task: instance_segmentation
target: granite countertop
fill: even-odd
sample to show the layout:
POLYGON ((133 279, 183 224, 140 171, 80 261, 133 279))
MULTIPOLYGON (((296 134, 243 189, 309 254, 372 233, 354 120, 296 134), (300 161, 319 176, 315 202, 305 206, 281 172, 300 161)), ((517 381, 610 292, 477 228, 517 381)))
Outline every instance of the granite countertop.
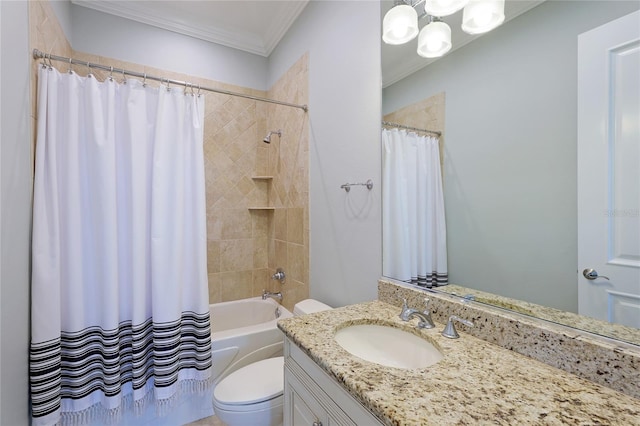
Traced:
POLYGON ((640 331, 636 328, 608 322, 573 313, 528 302, 497 295, 453 284, 449 284, 444 288, 438 288, 446 293, 461 295, 470 295, 474 296, 476 301, 510 310, 526 315, 552 322, 557 324, 564 325, 599 335, 623 341, 635 345, 640 345, 640 331))
POLYGON ((398 318, 399 308, 380 301, 373 301, 303 316, 279 320, 278 327, 323 369, 385 424, 392 425, 497 424, 505 425, 524 424, 567 425, 630 425, 640 423, 640 400, 586 380, 461 332, 462 326, 458 327, 461 338, 454 340, 440 336, 443 325, 438 323, 433 330, 416 330, 417 319, 406 324, 398 318), (433 343, 444 355, 444 360, 424 369, 409 370, 387 367, 365 361, 350 354, 340 347, 332 337, 336 330, 349 325, 364 323, 390 325, 420 335, 433 343))

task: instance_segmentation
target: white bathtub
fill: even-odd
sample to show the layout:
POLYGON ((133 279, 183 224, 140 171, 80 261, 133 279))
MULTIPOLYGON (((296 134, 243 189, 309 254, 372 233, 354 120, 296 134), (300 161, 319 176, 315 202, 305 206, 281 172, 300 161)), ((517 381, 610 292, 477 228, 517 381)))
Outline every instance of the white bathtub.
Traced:
MULTIPOLYGON (((214 384, 232 372, 250 363, 271 357, 283 355, 283 335, 277 327, 276 308, 280 310, 280 318, 292 317, 291 313, 272 299, 262 300, 261 297, 247 299, 210 305, 213 367, 214 384)), ((164 417, 158 417, 154 404, 148 404, 147 410, 139 415, 128 411, 120 424, 135 424, 141 426, 169 426, 182 425, 215 415, 212 402, 213 386, 209 392, 182 399, 180 404, 164 417)))
POLYGON ((263 300, 259 297, 212 304, 210 310, 212 329, 212 351, 214 384, 232 372, 244 366, 254 362, 276 356, 281 356, 283 352, 283 335, 276 325, 278 318, 287 318, 292 316, 291 312, 286 309, 270 298, 263 300), (276 316, 276 309, 279 313, 279 317, 276 316))
MULTIPOLYGON (((214 384, 232 372, 250 363, 271 357, 283 355, 283 335, 277 327, 276 308, 280 310, 280 318, 292 317, 291 313, 272 299, 262 300, 261 297, 214 304, 210 304, 213 369, 214 384)), ((157 417, 155 410, 150 408, 142 417, 128 418, 121 424, 136 424, 142 426, 172 426, 185 424, 214 415, 213 404, 213 386, 209 392, 186 399, 165 417, 157 417)))

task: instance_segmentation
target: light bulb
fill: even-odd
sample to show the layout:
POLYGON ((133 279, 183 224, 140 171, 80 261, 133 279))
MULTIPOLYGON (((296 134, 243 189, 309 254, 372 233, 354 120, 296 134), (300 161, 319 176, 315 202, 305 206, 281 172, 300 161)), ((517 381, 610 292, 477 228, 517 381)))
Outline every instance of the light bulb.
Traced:
POLYGON ((481 5, 484 7, 479 7, 473 19, 475 26, 483 28, 487 26, 491 22, 492 16, 492 10, 485 5, 481 5))
POLYGON ((426 49, 430 52, 436 52, 441 49, 443 44, 443 40, 439 39, 431 38, 432 39, 428 39, 426 45, 426 49))
POLYGON ((419 35, 417 52, 420 56, 428 58, 433 58, 442 56, 451 49, 451 29, 446 23, 439 21, 433 21, 426 26, 421 30, 419 35))
POLYGON ((403 19, 405 20, 400 20, 396 21, 391 29, 394 38, 399 39, 406 37, 407 37, 407 35, 410 31, 410 25, 408 21, 409 20, 403 19))
POLYGON ((450 15, 462 9, 470 0, 425 0, 425 4, 424 8, 426 13, 432 16, 436 16, 441 17, 450 15))
POLYGON ((418 33, 418 20, 417 13, 414 8, 408 5, 397 5, 387 12, 383 20, 383 42, 394 45, 406 43, 415 37, 418 33))
POLYGON ((462 30, 470 34, 480 34, 490 31, 503 23, 505 18, 504 11, 504 6, 505 0, 470 0, 463 10, 462 30))

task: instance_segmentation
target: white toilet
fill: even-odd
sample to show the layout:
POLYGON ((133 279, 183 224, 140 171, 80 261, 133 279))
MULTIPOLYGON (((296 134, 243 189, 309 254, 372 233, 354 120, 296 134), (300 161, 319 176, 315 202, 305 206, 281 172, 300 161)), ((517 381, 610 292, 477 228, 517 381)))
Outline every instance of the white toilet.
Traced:
MULTIPOLYGON (((214 389, 213 403, 215 415, 229 426, 277 426, 282 424, 284 399, 283 395, 284 387, 284 357, 276 357, 259 361, 238 369, 220 381, 214 389)), ((295 304, 293 313, 295 316, 332 309, 327 305, 312 299, 307 299, 295 304)))

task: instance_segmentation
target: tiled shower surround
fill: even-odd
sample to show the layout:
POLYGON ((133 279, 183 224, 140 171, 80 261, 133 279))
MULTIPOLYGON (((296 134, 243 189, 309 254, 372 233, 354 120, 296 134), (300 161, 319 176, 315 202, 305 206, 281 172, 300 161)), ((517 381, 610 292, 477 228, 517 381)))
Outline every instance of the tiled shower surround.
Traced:
POLYGON ((384 116, 382 120, 407 126, 442 132, 439 140, 441 163, 443 165, 444 152, 445 130, 445 93, 442 92, 425 99, 397 110, 384 116))
MULTIPOLYGON (((209 297, 210 303, 239 299, 259 295, 265 289, 284 292, 284 306, 291 308, 298 301, 308 297, 308 265, 309 245, 308 206, 309 168, 308 157, 309 143, 307 114, 303 110, 204 91, 205 103, 204 149, 206 185, 209 297), (277 267, 283 267, 288 277, 284 286, 269 279, 277 267), (273 135, 271 145, 262 142, 268 131, 282 129, 282 138, 273 135)), ((308 55, 301 57, 267 92, 255 90, 75 51, 70 46, 48 1, 30 1, 29 6, 30 30, 30 46, 44 52, 125 69, 235 92, 300 104, 308 104, 308 55)), ((32 62, 32 127, 36 124, 37 61, 32 62)), ((108 77, 108 72, 91 70, 100 81, 108 77)), ((72 66, 78 75, 87 75, 86 66, 72 66)), ((59 61, 53 65, 63 72, 69 66, 59 61)))
MULTIPOLYGON (((284 292, 283 304, 288 308, 308 295, 308 133, 306 113, 302 110, 244 99, 216 95, 207 97, 214 105, 207 105, 207 115, 205 127, 205 171, 207 182, 208 261, 210 301, 215 302, 240 299, 261 294, 263 289, 284 292), (281 266, 287 275, 285 286, 269 278, 281 266), (282 130, 282 136, 272 135, 270 145, 262 141, 268 132, 282 130)), ((300 104, 307 104, 307 56, 305 55, 263 96, 300 104)))

